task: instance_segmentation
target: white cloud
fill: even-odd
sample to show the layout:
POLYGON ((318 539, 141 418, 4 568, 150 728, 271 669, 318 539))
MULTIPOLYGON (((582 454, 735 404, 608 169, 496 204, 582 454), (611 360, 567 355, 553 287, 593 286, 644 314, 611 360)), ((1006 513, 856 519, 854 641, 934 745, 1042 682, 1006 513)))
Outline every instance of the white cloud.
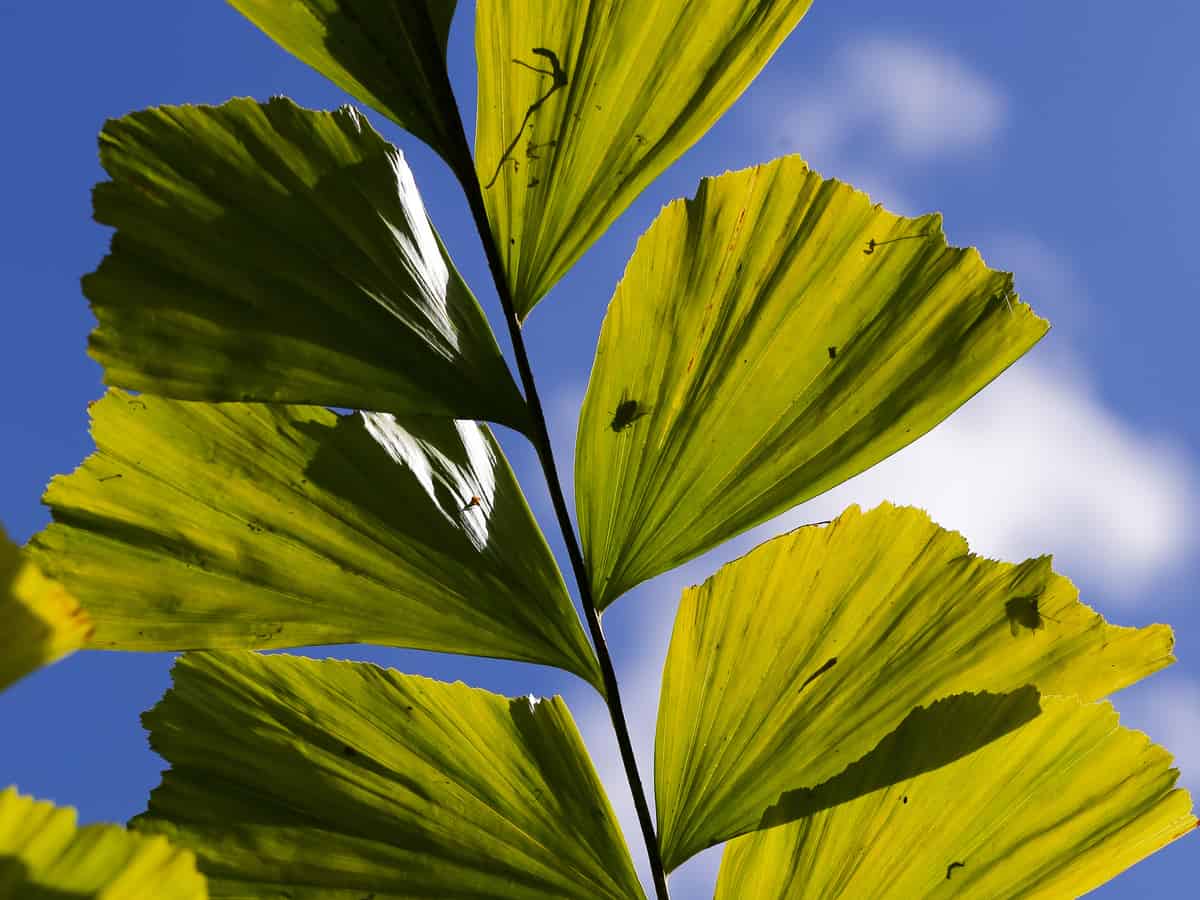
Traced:
POLYGON ((1149 587, 1167 570, 1183 561, 1194 545, 1196 482, 1185 452, 1164 437, 1146 434, 1106 409, 1080 371, 1027 358, 924 438, 860 476, 784 517, 785 524, 828 518, 853 501, 870 508, 885 499, 924 507, 942 525, 963 532, 974 551, 998 558, 1017 560, 1053 552, 1059 572, 1087 579, 1108 604, 1132 607, 1150 603, 1149 587))
POLYGON ((897 39, 874 37, 847 46, 842 53, 842 66, 848 77, 852 98, 874 117, 896 150, 912 158, 926 158, 980 146, 993 138, 1003 125, 1007 103, 998 88, 959 59, 941 50, 897 39))
POLYGON ((770 116, 778 139, 797 148, 819 168, 842 159, 851 140, 868 139, 873 150, 918 161, 964 152, 987 144, 1001 131, 1007 116, 1007 100, 999 88, 960 59, 941 49, 887 36, 869 36, 844 45, 821 75, 821 90, 809 89, 771 98, 770 116))

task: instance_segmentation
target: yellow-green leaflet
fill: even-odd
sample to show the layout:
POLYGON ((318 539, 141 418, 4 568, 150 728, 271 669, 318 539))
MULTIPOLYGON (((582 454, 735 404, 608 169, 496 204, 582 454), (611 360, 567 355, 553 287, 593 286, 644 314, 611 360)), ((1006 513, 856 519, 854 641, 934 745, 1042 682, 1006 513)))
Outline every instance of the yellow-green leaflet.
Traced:
POLYGON ((506 658, 559 666, 600 687, 598 667, 552 555, 492 432, 480 423, 424 417, 398 419, 386 414, 338 415, 321 407, 192 403, 112 391, 91 408, 97 451, 72 474, 53 479, 45 498, 56 521, 31 542, 36 561, 77 596, 96 623, 95 645, 118 649, 273 648, 359 642, 506 658))
POLYGON ((112 180, 96 186, 93 203, 97 221, 116 228, 110 254, 82 284, 99 322, 88 347, 112 385, 188 400, 305 403, 415 415, 486 420, 526 429, 527 410, 481 309, 440 242, 403 156, 349 106, 330 113, 305 110, 282 97, 263 103, 238 98, 219 106, 156 107, 109 121, 100 136, 101 161, 112 180))
POLYGON ((852 506, 828 527, 805 527, 767 542, 684 593, 665 665, 656 739, 655 779, 660 841, 668 869, 720 841, 851 799, 842 771, 869 759, 882 780, 872 790, 910 779, 933 757, 947 763, 1037 717, 1039 693, 1098 699, 1172 663, 1172 631, 1162 624, 1139 629, 1113 626, 1083 604, 1070 580, 1053 572, 1047 556, 1014 565, 973 556, 960 535, 940 528, 922 511, 885 504, 867 514, 852 506), (920 756, 895 751, 896 745, 922 747, 920 756))
MULTIPOLYGON (((1173 789, 1179 772, 1170 768, 1171 756, 1140 733, 1120 727, 1109 703, 1082 703, 1073 698, 1045 697, 1039 718, 963 759, 786 825, 756 832, 732 841, 724 851, 715 900, 909 900, 913 898, 980 900, 1015 897, 1046 900, 1081 896, 1197 826, 1187 791, 1173 789)), ((852 775, 867 784, 887 779, 880 770, 894 764, 882 757, 852 775)), ((927 741, 904 747, 913 760, 937 752, 936 743, 927 741)))
POLYGON ((11 542, 0 527, 0 689, 4 688, 35 669, 54 661, 83 646, 92 634, 92 622, 75 599, 58 583, 49 579, 11 542))
POLYGON ((605 317, 578 429, 575 478, 576 508, 594 596, 601 609, 638 583, 676 566, 868 468, 933 428, 1031 347, 1049 327, 1013 296, 1011 275, 986 268, 977 251, 947 247, 938 215, 909 219, 890 214, 844 183, 823 179, 796 156, 702 181, 695 199, 670 203, 641 238, 605 317), (621 430, 614 415, 628 401, 646 413, 621 430))
POLYGON ((445 61, 449 32, 456 5, 455 0, 227 0, 233 6, 288 52, 317 70, 348 93, 371 106, 430 145, 451 163, 461 132, 458 111, 450 88, 445 61))
POLYGON ((209 897, 203 877, 197 872, 194 854, 172 845, 163 837, 132 834, 115 825, 88 825, 77 829, 75 810, 21 796, 11 787, 0 792, 0 900, 205 900, 209 897))
POLYGON ((479 0, 476 15, 476 48, 479 70, 475 163, 491 228, 502 258, 518 315, 523 319, 568 269, 653 179, 686 151, 731 106, 806 12, 812 0, 753 0, 749 2, 690 2, 686 0, 574 0, 548 3, 541 0, 479 0))
POLYGON ((173 689, 144 718, 152 747, 172 765, 135 828, 161 832, 196 852, 214 898, 395 899, 407 898, 509 898, 525 900, 640 900, 643 896, 611 808, 567 708, 560 698, 504 697, 458 683, 448 684, 367 664, 242 652, 187 654, 175 665, 173 689))

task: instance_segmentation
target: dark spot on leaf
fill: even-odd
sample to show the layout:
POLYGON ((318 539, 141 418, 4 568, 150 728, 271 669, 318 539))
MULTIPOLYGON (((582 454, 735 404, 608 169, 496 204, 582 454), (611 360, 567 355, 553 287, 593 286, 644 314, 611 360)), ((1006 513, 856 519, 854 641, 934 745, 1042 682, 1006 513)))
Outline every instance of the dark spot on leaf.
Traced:
POLYGON ((348 757, 353 757, 358 755, 358 751, 352 747, 348 745, 343 745, 343 754, 348 757))
POLYGON ((108 475, 97 478, 98 482, 104 482, 115 479, 119 479, 123 477, 121 473, 116 473, 108 475))
POLYGON ((878 241, 873 238, 869 239, 866 247, 863 251, 865 255, 872 255, 878 247, 888 244, 900 241, 916 239, 927 237, 932 233, 926 233, 903 236, 886 240, 878 241))
POLYGON ((902 801, 903 805, 908 803, 908 798, 905 794, 903 797, 902 795, 902 801))
POLYGON ((802 692, 809 684, 821 675, 828 671, 835 666, 838 658, 834 657, 827 661, 807 678, 800 687, 796 693, 802 692))
POLYGON ((828 355, 830 360, 835 360, 837 355, 837 346, 829 346, 828 349, 828 355))
POLYGON ((620 432, 628 428, 638 419, 648 414, 648 410, 644 409, 637 400, 629 399, 622 399, 615 412, 610 426, 613 432, 620 432))
POLYGON ((965 867, 965 863, 958 861, 954 861, 947 866, 946 875, 948 881, 951 877, 952 873, 955 868, 961 868, 965 867))
POLYGON ((1010 631, 1015 637, 1022 627, 1031 631, 1042 629, 1044 625, 1043 616, 1039 610, 1038 605, 1041 594, 1034 594, 1010 599, 1005 603, 1005 612, 1010 625, 1010 631))

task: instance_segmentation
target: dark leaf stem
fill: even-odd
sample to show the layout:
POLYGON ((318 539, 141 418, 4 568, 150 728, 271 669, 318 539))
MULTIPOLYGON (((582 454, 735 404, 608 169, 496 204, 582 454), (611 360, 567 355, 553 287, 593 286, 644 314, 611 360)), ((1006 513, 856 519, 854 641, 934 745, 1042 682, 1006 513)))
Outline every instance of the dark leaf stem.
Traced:
POLYGON ((570 559, 585 616, 602 673, 606 701, 635 805, 649 859, 658 900, 670 900, 655 828, 638 769, 621 700, 615 671, 592 595, 582 554, 566 504, 551 447, 547 426, 500 253, 492 234, 468 142, 460 121, 456 140, 457 150, 450 164, 468 199, 476 228, 483 243, 491 273, 503 310, 531 420, 529 438, 535 447, 549 490, 558 522, 570 559))

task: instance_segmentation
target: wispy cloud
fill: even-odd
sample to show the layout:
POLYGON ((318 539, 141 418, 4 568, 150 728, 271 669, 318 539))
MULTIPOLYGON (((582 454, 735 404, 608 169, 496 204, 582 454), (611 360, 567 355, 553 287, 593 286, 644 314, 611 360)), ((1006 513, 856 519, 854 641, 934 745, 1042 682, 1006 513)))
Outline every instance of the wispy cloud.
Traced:
POLYGON ((848 45, 841 53, 841 65, 847 76, 850 102, 858 104, 877 123, 884 136, 898 152, 917 160, 974 148, 991 140, 1005 123, 1007 102, 998 87, 962 60, 942 50, 895 38, 873 37, 848 45))
POLYGON ((1144 607, 1151 603, 1150 586, 1193 550, 1197 493, 1196 479, 1185 451, 1165 435, 1148 434, 1107 409, 1082 371, 1064 364, 1052 365, 1027 358, 926 437, 853 480, 784 517, 787 525, 833 516, 852 501, 870 507, 885 499, 925 507, 938 523, 966 534, 974 551, 1010 560, 1054 552, 1058 571, 1083 578, 1101 590, 1105 606, 1144 607))
POLYGON ((1006 122, 1007 101, 1001 89, 958 57, 939 48, 889 36, 866 36, 843 45, 822 72, 819 89, 812 80, 797 92, 790 89, 787 98, 773 97, 770 115, 776 139, 792 145, 820 167, 843 159, 851 142, 867 139, 873 149, 916 162, 963 152, 988 144, 1000 131, 1006 122))

